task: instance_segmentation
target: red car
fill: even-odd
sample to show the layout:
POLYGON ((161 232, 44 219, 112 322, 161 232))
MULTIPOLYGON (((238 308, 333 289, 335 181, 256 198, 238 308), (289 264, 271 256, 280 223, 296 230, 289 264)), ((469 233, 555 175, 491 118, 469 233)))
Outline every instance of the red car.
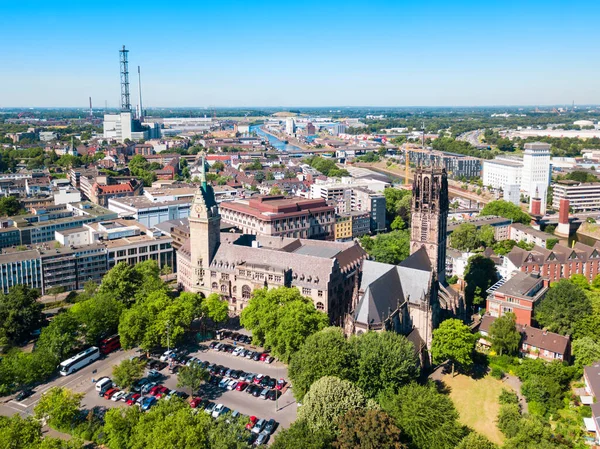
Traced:
POLYGON ((194 398, 190 400, 190 404, 191 408, 196 408, 202 402, 201 398, 197 397, 194 398))
POLYGON ((249 421, 246 426, 247 431, 248 430, 251 430, 254 426, 257 421, 257 417, 255 416, 250 416, 249 421))
POLYGON ((286 381, 284 379, 280 379, 277 381, 276 388, 278 390, 282 390, 285 385, 286 385, 286 381))
POLYGON ((159 387, 155 395, 156 398, 161 398, 167 395, 170 391, 171 390, 164 386, 159 386, 159 387))
POLYGON ((137 400, 141 397, 141 395, 136 393, 131 398, 127 400, 127 405, 131 406, 135 404, 137 400))
POLYGON ((160 390, 163 386, 161 385, 156 385, 149 390, 148 394, 151 396, 156 396, 156 395, 160 390))
POLYGON ((105 392, 104 397, 105 399, 109 399, 116 393, 121 390, 115 388, 111 388, 105 392))
POLYGON ((254 379, 254 384, 260 384, 261 380, 265 377, 264 376, 263 374, 258 374, 254 379))
POLYGON ((238 391, 242 391, 246 389, 248 385, 248 383, 244 381, 239 381, 236 387, 237 392, 238 391))
POLYGON ((260 359, 259 360, 264 362, 267 357, 269 357, 269 353, 264 353, 260 355, 260 359))

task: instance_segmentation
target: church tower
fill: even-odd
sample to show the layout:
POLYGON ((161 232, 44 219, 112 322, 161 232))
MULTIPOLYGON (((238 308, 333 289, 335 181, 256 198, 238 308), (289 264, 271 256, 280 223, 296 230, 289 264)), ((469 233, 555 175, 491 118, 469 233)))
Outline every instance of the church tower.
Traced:
POLYGON ((449 207, 447 174, 444 168, 424 167, 416 170, 413 187, 411 214, 411 230, 410 253, 412 254, 424 247, 429 257, 432 267, 437 272, 437 278, 441 283, 445 283, 446 241, 447 220, 449 207))
POLYGON ((220 217, 212 186, 207 184, 205 170, 205 160, 202 156, 202 169, 200 178, 201 184, 194 196, 189 218, 190 234, 190 251, 191 267, 193 271, 193 285, 197 291, 209 291, 210 287, 210 276, 209 267, 219 246, 220 240, 220 217))

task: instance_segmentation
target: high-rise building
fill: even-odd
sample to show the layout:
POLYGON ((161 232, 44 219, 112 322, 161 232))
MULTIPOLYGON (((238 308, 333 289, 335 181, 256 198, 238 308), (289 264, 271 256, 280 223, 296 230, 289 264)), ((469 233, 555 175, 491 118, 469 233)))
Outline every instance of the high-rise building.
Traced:
POLYGON ((432 269, 437 273, 437 277, 441 282, 445 282, 446 244, 446 237, 447 219, 449 207, 448 198, 448 188, 447 175, 445 169, 433 168, 419 168, 416 172, 413 186, 411 222, 411 230, 410 253, 413 254, 424 246, 430 261, 432 269))
POLYGON ((545 215, 546 207, 546 202, 547 190, 550 180, 550 144, 536 142, 532 143, 525 143, 524 148, 523 165, 521 179, 521 190, 525 192, 528 196, 533 196, 537 190, 539 196, 542 201, 541 208, 541 213, 545 215))
POLYGON ((293 117, 288 117, 286 120, 285 132, 289 135, 294 135, 295 133, 295 121, 293 117))

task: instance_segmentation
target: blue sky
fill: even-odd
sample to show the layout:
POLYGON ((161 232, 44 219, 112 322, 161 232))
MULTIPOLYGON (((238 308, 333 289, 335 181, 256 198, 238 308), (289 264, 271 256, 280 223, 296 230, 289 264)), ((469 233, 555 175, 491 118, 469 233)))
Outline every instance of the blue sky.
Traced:
POLYGON ((86 106, 90 95, 97 106, 117 106, 119 99, 119 70, 118 51, 124 43, 130 51, 130 69, 132 73, 132 103, 137 104, 136 66, 141 64, 144 102, 146 107, 184 106, 297 106, 356 105, 402 106, 423 105, 502 105, 585 104, 600 103, 600 59, 598 54, 600 1, 436 1, 302 1, 298 2, 244 1, 109 1, 2 1, 0 15, 0 107, 21 106, 86 106))

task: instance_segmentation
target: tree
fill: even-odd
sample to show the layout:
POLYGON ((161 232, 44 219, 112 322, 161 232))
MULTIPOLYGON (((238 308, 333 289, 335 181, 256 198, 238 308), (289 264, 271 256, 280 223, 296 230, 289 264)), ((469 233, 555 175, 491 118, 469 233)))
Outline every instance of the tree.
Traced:
POLYGON ((358 359, 355 363, 356 384, 364 393, 367 398, 374 398, 381 391, 388 389, 393 391, 415 379, 419 376, 418 360, 413 344, 404 337, 393 332, 369 332, 352 338, 351 343, 358 359))
POLYGON ((494 228, 490 225, 483 225, 479 230, 477 234, 477 238, 484 247, 492 247, 495 242, 495 233, 494 228))
POLYGON ((397 394, 382 394, 379 400, 384 411, 394 418, 396 423, 404 435, 406 435, 412 447, 419 449, 454 449, 463 437, 463 431, 458 421, 458 414, 451 400, 448 396, 438 393, 433 385, 421 385, 412 383, 401 388, 397 394))
POLYGON ((219 172, 225 169, 225 167, 224 163, 220 161, 215 161, 211 167, 214 171, 219 172))
POLYGON ((112 408, 108 410, 105 416, 105 420, 104 431, 106 435, 106 444, 111 449, 129 449, 131 436, 143 413, 139 407, 128 407, 126 408, 112 408))
POLYGON ((143 377, 145 368, 145 361, 125 359, 119 364, 113 366, 112 374, 115 383, 122 388, 129 389, 133 386, 134 383, 143 377))
POLYGON ((465 294, 465 298, 468 306, 479 305, 485 301, 485 292, 497 281, 498 277, 497 271, 494 263, 491 259, 479 254, 470 257, 466 266, 464 278, 466 283, 465 294))
POLYGON ((247 432, 245 428, 246 422, 240 419, 234 420, 230 420, 222 417, 216 420, 210 427, 208 431, 208 446, 212 449, 250 449, 251 445, 248 443, 247 432))
POLYGON ((178 387, 190 387, 190 395, 192 395, 199 389, 203 382, 208 380, 210 376, 206 369, 205 369, 198 364, 194 363, 189 366, 182 367, 178 373, 178 387))
POLYGON ((101 294, 97 294, 90 299, 74 304, 70 312, 82 326, 82 331, 85 336, 86 343, 92 345, 97 343, 101 338, 109 336, 117 332, 119 322, 119 318, 124 308, 123 303, 119 301, 111 295, 101 294))
POLYGON ((557 238, 548 238, 546 242, 546 249, 552 250, 553 249, 555 245, 559 243, 559 239, 557 238))
POLYGON ((51 427, 60 430, 64 430, 69 429, 74 422, 79 413, 79 407, 84 395, 79 393, 73 393, 69 390, 63 387, 53 387, 42 396, 39 401, 34 410, 36 419, 45 419, 51 427))
POLYGON ((457 447, 457 449, 498 449, 498 446, 493 443, 483 436, 475 432, 471 432, 464 438, 460 442, 457 447))
POLYGON ((138 289, 142 282, 140 274, 131 266, 124 262, 120 262, 104 275, 98 291, 101 294, 105 293, 113 296, 125 304, 129 304, 133 301, 138 289))
POLYGON ((42 437, 42 428, 41 423, 35 420, 31 417, 23 418, 18 413, 10 417, 0 416, 0 447, 14 449, 34 449, 38 448, 42 437))
POLYGON ((597 361, 600 360, 600 344, 590 337, 583 337, 573 341, 572 346, 572 353, 575 359, 574 364, 580 369, 597 361))
POLYGON ((4 196, 0 198, 0 216, 6 216, 10 217, 19 214, 23 210, 19 201, 16 196, 4 196))
POLYGON ((510 202, 502 200, 495 200, 485 205, 480 214, 481 216, 495 215, 510 219, 511 219, 515 222, 527 224, 531 221, 531 217, 520 209, 520 207, 510 202))
POLYGON ((243 310, 240 319, 241 325, 253 332, 253 342, 269 349, 280 359, 287 363, 292 354, 297 351, 308 336, 326 327, 329 321, 327 315, 322 312, 316 310, 311 300, 302 296, 297 288, 280 287, 275 289, 266 289, 255 290, 249 303, 243 310))
POLYGON ((462 223, 454 230, 450 236, 450 245, 454 248, 461 251, 470 251, 479 247, 481 243, 478 235, 477 228, 474 224, 468 223, 462 223))
POLYGON ((385 413, 377 410, 369 410, 362 409, 358 410, 350 410, 344 415, 337 418, 338 432, 337 440, 332 445, 338 449, 404 449, 406 446, 400 442, 400 430, 394 423, 392 418, 385 413))
POLYGON ((67 311, 59 314, 55 316, 49 325, 41 330, 41 334, 38 340, 37 345, 38 350, 45 350, 54 355, 60 360, 63 360, 67 355, 71 354, 78 343, 80 324, 74 315, 67 311))
POLYGON ((582 288, 566 279, 561 279, 558 283, 554 284, 546 295, 536 307, 535 312, 535 317, 540 325, 549 329, 550 331, 562 334, 573 334, 574 326, 578 321, 591 313, 591 304, 582 288))
POLYGON ((365 240, 361 239, 361 244, 371 257, 378 262, 392 264, 398 264, 409 256, 410 252, 409 248, 410 234, 406 229, 402 231, 393 231, 389 233, 377 235, 374 239, 366 236, 365 240), (368 244, 364 244, 368 240, 368 244))
POLYGON ((304 396, 314 382, 323 376, 333 376, 343 379, 351 379, 355 361, 351 348, 340 327, 328 327, 318 332, 309 336, 299 350, 292 355, 289 366, 289 376, 294 387, 292 391, 297 401, 301 401, 304 396))
POLYGON ((229 315, 229 306, 227 301, 221 299, 219 295, 215 293, 212 293, 204 300, 202 304, 204 315, 211 319, 215 324, 223 323, 228 319, 229 315))
POLYGON ((395 231, 396 230, 401 230, 406 229, 406 224, 403 219, 399 216, 396 216, 390 225, 391 230, 395 231))
POLYGON ((580 287, 584 290, 590 290, 590 284, 588 280, 585 275, 581 274, 573 274, 569 279, 572 283, 580 287))
POLYGON ((39 297, 39 291, 24 285, 20 284, 11 288, 8 294, 0 294, 0 335, 4 341, 11 343, 21 343, 29 338, 31 331, 39 328, 41 324, 43 305, 37 301, 39 297))
POLYGON ((332 432, 336 430, 336 418, 341 416, 350 410, 354 410, 364 408, 367 404, 367 400, 363 393, 359 388, 349 381, 340 379, 335 377, 326 376, 314 382, 307 393, 304 397, 303 405, 298 411, 298 419, 306 421, 309 427, 316 429, 321 429, 332 432))
POLYGON ((446 360, 450 360, 452 364, 452 376, 454 376, 455 363, 467 369, 470 368, 473 362, 473 353, 477 339, 477 336, 471 332, 470 328, 460 320, 456 319, 447 319, 441 323, 437 330, 433 330, 432 353, 434 363, 441 363, 446 360))
POLYGON ((517 242, 509 239, 510 240, 502 240, 498 242, 493 245, 493 249, 496 254, 505 256, 506 255, 513 249, 513 247, 517 245, 517 242))
POLYGON ((315 429, 311 427, 304 421, 300 420, 295 420, 288 429, 282 429, 276 436, 271 448, 274 449, 331 449, 331 444, 334 439, 333 433, 320 429, 315 429))
POLYGON ((493 349, 501 355, 505 353, 509 355, 513 355, 517 353, 521 339, 521 335, 516 328, 516 318, 515 313, 509 312, 498 318, 491 324, 489 334, 493 349))

